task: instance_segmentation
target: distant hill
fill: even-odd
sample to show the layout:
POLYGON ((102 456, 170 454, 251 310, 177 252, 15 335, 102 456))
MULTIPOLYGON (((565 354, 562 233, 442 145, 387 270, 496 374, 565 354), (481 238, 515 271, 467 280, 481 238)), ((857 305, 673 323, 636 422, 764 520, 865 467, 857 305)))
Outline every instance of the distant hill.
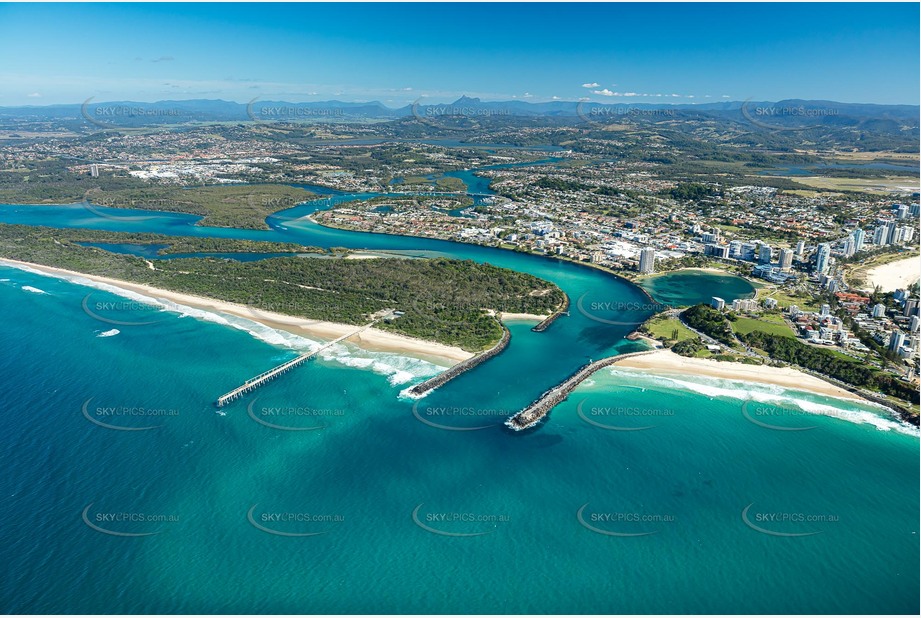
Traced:
POLYGON ((548 117, 575 122, 610 122, 620 116, 656 111, 661 114, 646 114, 651 117, 666 118, 671 114, 677 118, 746 121, 772 128, 815 124, 841 127, 862 125, 868 121, 905 127, 918 127, 920 107, 916 105, 886 105, 793 99, 775 102, 761 101, 727 101, 694 104, 640 103, 606 103, 569 101, 529 102, 520 100, 506 101, 490 101, 464 96, 451 103, 436 103, 420 100, 404 107, 390 108, 377 101, 363 102, 324 101, 316 102, 296 102, 254 100, 248 103, 205 99, 169 100, 150 103, 130 101, 88 101, 82 104, 0 107, 0 120, 63 121, 81 121, 91 125, 121 127, 202 122, 273 122, 331 120, 388 120, 416 117, 425 122, 451 117, 492 118, 512 117, 535 118, 548 117))

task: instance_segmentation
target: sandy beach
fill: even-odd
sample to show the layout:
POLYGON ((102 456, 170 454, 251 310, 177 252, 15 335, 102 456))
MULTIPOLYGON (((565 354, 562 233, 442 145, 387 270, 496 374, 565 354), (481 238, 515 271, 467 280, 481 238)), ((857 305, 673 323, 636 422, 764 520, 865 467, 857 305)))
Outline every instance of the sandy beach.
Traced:
MULTIPOLYGON (((161 289, 146 285, 52 267, 0 258, 0 265, 27 268, 34 271, 61 278, 81 277, 88 280, 109 285, 159 300, 213 312, 226 314, 260 323, 271 328, 314 339, 333 340, 357 329, 354 325, 307 319, 257 309, 253 307, 161 289)), ((444 366, 450 366, 474 355, 460 348, 414 338, 377 329, 372 327, 347 341, 369 351, 391 352, 419 358, 444 366)))
POLYGON ((789 368, 780 368, 684 357, 667 350, 660 350, 646 355, 631 357, 616 363, 616 367, 624 367, 647 370, 651 373, 663 375, 696 375, 773 385, 839 398, 863 401, 859 396, 811 375, 789 368))
POLYGON ((645 275, 641 275, 636 278, 637 283, 668 275, 672 275, 677 273, 694 271, 701 272, 705 272, 723 274, 733 274, 726 270, 712 267, 688 267, 670 271, 658 272, 645 275))
POLYGON ((533 321, 541 321, 548 317, 547 315, 543 315, 520 313, 500 312, 499 319, 503 321, 510 320, 533 321))
POLYGON ((866 285, 870 291, 878 285, 883 292, 890 292, 899 289, 904 289, 921 279, 921 254, 915 256, 886 264, 868 270, 866 276, 866 285))

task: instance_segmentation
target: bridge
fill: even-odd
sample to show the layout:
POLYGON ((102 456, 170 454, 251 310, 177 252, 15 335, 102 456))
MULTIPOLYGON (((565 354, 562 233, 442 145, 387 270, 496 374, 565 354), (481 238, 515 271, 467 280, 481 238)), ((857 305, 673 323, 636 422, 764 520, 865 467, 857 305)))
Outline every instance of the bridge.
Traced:
POLYGON ((495 194, 460 191, 387 191, 385 195, 408 196, 440 197, 463 196, 481 198, 501 198, 502 196, 495 194))
POLYGON ((252 391, 281 374, 286 372, 314 357, 321 352, 335 345, 368 329, 381 320, 387 317, 394 317, 389 311, 387 315, 376 318, 371 322, 350 333, 337 338, 324 344, 315 350, 300 355, 274 368, 264 372, 246 381, 240 386, 217 398, 215 405, 219 408, 236 399, 252 391))

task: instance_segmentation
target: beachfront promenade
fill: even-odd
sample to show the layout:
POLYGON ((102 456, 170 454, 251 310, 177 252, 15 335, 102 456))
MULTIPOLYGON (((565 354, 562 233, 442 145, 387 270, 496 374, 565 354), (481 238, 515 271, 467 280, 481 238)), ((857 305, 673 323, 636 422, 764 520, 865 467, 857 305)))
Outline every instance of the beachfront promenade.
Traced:
POLYGON ((559 403, 566 399, 575 388, 597 371, 624 359, 649 354, 655 350, 648 350, 639 352, 623 354, 606 358, 586 364, 557 386, 552 388, 547 391, 531 404, 508 419, 505 425, 516 431, 524 430, 535 426, 559 403))
POLYGON ((216 401, 217 407, 221 407, 255 389, 276 377, 299 365, 334 345, 367 330, 383 318, 378 318, 354 331, 324 344, 315 350, 301 355, 248 380, 235 389, 219 397, 216 401))

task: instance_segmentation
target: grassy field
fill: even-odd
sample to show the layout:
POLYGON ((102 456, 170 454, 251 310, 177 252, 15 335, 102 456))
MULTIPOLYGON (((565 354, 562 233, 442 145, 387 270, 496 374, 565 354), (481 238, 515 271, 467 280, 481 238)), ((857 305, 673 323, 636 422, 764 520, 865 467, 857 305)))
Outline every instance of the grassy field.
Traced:
POLYGON ((766 315, 759 318, 740 317, 734 322, 732 322, 732 327, 735 332, 741 334, 747 334, 754 331, 761 331, 782 336, 795 337, 793 332, 783 321, 782 317, 778 315, 766 315))
POLYGON ((919 158, 917 153, 904 153, 889 151, 865 151, 853 152, 833 151, 825 152, 813 151, 812 154, 816 154, 824 156, 830 156, 837 159, 860 162, 885 161, 904 164, 909 163, 917 164, 919 158))
POLYGON ((664 340, 681 341, 697 337, 698 336, 686 327, 676 318, 664 318, 666 319, 657 318, 649 322, 646 327, 654 338, 664 340), (672 339, 674 332, 677 328, 678 334, 678 339, 672 339))
POLYGON ((835 191, 856 191, 878 195, 888 195, 894 192, 918 192, 919 183, 917 179, 903 176, 890 176, 879 178, 866 179, 862 178, 814 177, 797 177, 793 179, 799 184, 820 189, 835 191))
POLYGON ((819 309, 819 304, 805 297, 789 293, 785 291, 769 286, 758 290, 757 297, 759 301, 768 298, 774 298, 778 303, 779 308, 787 308, 791 305, 797 305, 801 310, 808 311, 815 311, 819 309))

